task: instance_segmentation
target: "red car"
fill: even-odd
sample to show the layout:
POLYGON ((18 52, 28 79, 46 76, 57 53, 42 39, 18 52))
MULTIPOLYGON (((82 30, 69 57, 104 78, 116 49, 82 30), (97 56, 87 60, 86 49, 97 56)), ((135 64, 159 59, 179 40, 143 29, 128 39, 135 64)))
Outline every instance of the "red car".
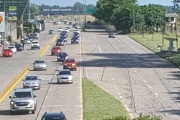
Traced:
POLYGON ((68 58, 64 61, 63 65, 63 69, 67 69, 74 70, 76 71, 77 67, 77 63, 74 58, 68 58))
POLYGON ((52 56, 55 55, 59 55, 57 54, 61 52, 61 48, 58 46, 54 46, 51 50, 51 54, 52 56))
POLYGON ((3 57, 12 57, 13 55, 12 56, 13 53, 11 49, 4 49, 2 53, 3 57))

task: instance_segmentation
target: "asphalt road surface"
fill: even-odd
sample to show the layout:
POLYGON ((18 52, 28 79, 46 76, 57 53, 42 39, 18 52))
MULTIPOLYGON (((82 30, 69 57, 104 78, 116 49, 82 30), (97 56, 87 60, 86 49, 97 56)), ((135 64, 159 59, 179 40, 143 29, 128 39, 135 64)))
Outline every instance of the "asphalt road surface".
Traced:
POLYGON ((119 35, 114 38, 108 38, 108 34, 104 32, 95 32, 91 31, 82 33, 83 51, 82 61, 83 69, 83 75, 92 80, 98 85, 110 93, 118 99, 122 101, 132 116, 137 117, 140 113, 159 116, 163 118, 163 120, 180 120, 180 106, 179 102, 180 98, 179 93, 180 87, 180 76, 179 69, 173 67, 170 63, 154 54, 149 50, 134 41, 128 37, 124 35, 119 35))
MULTIPOLYGON (((63 111, 68 119, 79 120, 83 119, 82 118, 82 104, 81 100, 82 96, 81 91, 81 67, 78 67, 77 71, 72 71, 74 80, 74 84, 56 84, 58 70, 62 69, 62 64, 58 62, 56 62, 57 58, 56 56, 51 56, 50 53, 50 47, 45 54, 41 59, 44 59, 47 63, 47 71, 33 71, 32 68, 32 64, 34 60, 38 58, 39 52, 39 50, 30 50, 30 46, 28 44, 26 47, 27 50, 23 51, 22 53, 18 53, 11 58, 1 58, 1 64, 0 71, 4 71, 0 73, 1 78, 0 83, 0 88, 1 88, 8 84, 13 77, 18 73, 27 65, 29 65, 30 69, 31 70, 27 73, 30 74, 36 74, 40 76, 41 80, 41 89, 36 91, 35 90, 35 95, 37 95, 37 110, 35 114, 24 114, 10 115, 9 109, 9 105, 10 99, 7 97, 12 94, 12 92, 5 98, 3 102, 0 103, 0 120, 40 120, 45 111, 53 111, 58 112, 63 111)), ((40 34, 40 38, 41 48, 47 44, 47 43, 51 43, 51 39, 52 39, 54 35, 49 35, 48 32, 49 29, 52 29, 56 31, 58 27, 66 27, 63 25, 52 25, 52 23, 47 23, 46 26, 46 30, 44 31, 40 34)), ((68 56, 75 58, 76 62, 80 62, 80 44, 75 45, 71 45, 69 39, 68 41, 62 49, 70 55, 68 56)), ((14 88, 22 88, 23 83, 22 81, 14 88)), ((60 35, 58 34, 60 33, 56 32, 54 33, 60 35)), ((55 43, 50 46, 52 47, 55 43)))

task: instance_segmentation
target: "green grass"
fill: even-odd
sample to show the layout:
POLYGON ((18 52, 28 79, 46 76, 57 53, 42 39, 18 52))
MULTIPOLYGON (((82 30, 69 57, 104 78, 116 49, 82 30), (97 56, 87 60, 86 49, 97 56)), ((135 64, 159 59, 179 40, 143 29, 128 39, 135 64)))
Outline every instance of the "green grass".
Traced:
POLYGON ((125 116, 129 117, 128 113, 122 103, 114 97, 96 85, 91 81, 86 78, 83 78, 82 82, 83 86, 83 120, 101 120, 118 116, 122 115, 125 116))
MULTIPOLYGON (((143 35, 135 33, 136 34, 129 34, 129 38, 130 37, 139 43, 143 45, 154 52, 155 53, 171 62, 173 64, 177 67, 179 67, 180 65, 180 54, 176 52, 174 53, 168 53, 168 54, 165 52, 160 52, 160 49, 157 48, 158 44, 162 44, 162 34, 160 33, 155 33, 153 36, 153 41, 152 39, 152 35, 150 34, 145 34, 143 38, 143 35)), ((162 49, 163 50, 168 50, 169 43, 167 39, 164 39, 164 43, 162 49)), ((174 38, 175 40, 175 34, 168 34, 170 35, 166 35, 163 37, 168 38, 174 38)), ((177 50, 177 45, 175 41, 174 44, 175 50, 177 50)), ((178 48, 180 48, 180 42, 178 42, 178 48)), ((179 40, 179 36, 178 34, 178 38, 179 40)))

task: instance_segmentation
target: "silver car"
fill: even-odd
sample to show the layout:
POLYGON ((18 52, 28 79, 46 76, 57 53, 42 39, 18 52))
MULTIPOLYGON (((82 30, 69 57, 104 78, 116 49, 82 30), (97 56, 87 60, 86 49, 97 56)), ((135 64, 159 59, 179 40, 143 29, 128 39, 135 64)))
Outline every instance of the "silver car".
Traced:
POLYGON ((23 88, 29 88, 36 89, 40 90, 40 82, 41 78, 40 80, 38 75, 27 75, 23 81, 24 81, 23 84, 23 88))
POLYGON ((35 60, 33 64, 34 66, 34 68, 32 69, 37 70, 46 70, 47 65, 45 61, 40 59, 39 60, 35 60))
POLYGON ((57 83, 68 83, 73 84, 73 77, 70 70, 68 69, 63 69, 62 71, 61 69, 57 75, 57 83))
POLYGON ((25 89, 21 88, 17 88, 19 89, 14 89, 13 95, 8 97, 11 99, 10 104, 10 112, 11 114, 15 114, 15 112, 22 111, 29 111, 27 112, 31 111, 32 114, 35 114, 37 104, 36 95, 33 94, 33 92, 32 88, 27 88, 25 89))

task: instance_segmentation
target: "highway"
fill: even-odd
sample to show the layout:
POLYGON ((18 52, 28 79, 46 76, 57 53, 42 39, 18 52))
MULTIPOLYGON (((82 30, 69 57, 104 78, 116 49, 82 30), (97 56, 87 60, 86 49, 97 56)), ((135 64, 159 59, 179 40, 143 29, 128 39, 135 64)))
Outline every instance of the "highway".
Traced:
MULTIPOLYGON (((124 35, 119 35, 114 38, 107 38, 108 34, 104 32, 82 32, 82 45, 72 45, 68 42, 63 48, 70 56, 75 58, 78 62, 78 70, 72 72, 74 77, 74 84, 64 84, 62 85, 56 84, 57 70, 62 69, 61 63, 56 63, 56 56, 50 56, 50 50, 49 48, 42 58, 46 61, 48 66, 47 71, 32 71, 32 64, 33 60, 37 59, 39 54, 36 50, 28 50, 18 53, 12 58, 1 58, 0 72, 1 79, 0 83, 1 89, 18 73, 27 65, 31 66, 28 74, 38 74, 42 80, 41 90, 34 91, 36 92, 38 103, 38 107, 35 114, 25 114, 9 115, 9 103, 10 99, 8 97, 11 93, 0 104, 0 120, 39 120, 45 111, 63 111, 66 115, 68 120, 82 120, 82 109, 81 78, 86 77, 94 81, 95 83, 118 99, 122 101, 132 116, 137 117, 137 115, 141 113, 145 114, 161 116, 165 120, 180 120, 179 103, 179 89, 180 83, 179 78, 180 74, 178 69, 174 67, 167 61, 159 57, 146 48, 137 43, 124 35)), ((45 46, 48 42, 49 44, 54 35, 47 35, 49 29, 57 30, 58 26, 54 26, 48 23, 45 31, 41 33, 40 38, 41 46, 45 46)), ((22 81, 15 87, 18 88, 22 88, 22 81)), ((29 49, 29 45, 25 48, 29 49)))
MULTIPOLYGON (((4 71, 0 73, 1 79, 5 80, 4 81, 0 81, 0 86, 5 86, 13 77, 27 65, 28 65, 30 70, 29 70, 28 74, 35 74, 39 75, 42 80, 41 81, 41 89, 36 91, 35 90, 35 95, 37 95, 37 110, 35 114, 28 114, 30 115, 24 114, 10 115, 9 108, 9 104, 10 100, 8 96, 12 94, 12 91, 0 104, 0 120, 40 120, 45 111, 56 111, 54 112, 60 111, 58 112, 63 111, 68 119, 79 120, 83 119, 82 118, 82 104, 81 97, 82 99, 81 88, 81 67, 78 68, 77 71, 72 71, 74 80, 74 84, 56 84, 56 82, 58 70, 62 69, 62 67, 61 63, 55 61, 57 60, 56 56, 52 56, 50 55, 50 51, 51 47, 56 43, 52 44, 51 45, 51 46, 43 56, 41 59, 44 59, 47 63, 47 71, 33 71, 32 68, 32 64, 34 60, 39 58, 39 50, 29 50, 30 46, 28 44, 26 47, 27 50, 23 51, 22 53, 18 53, 11 58, 0 58, 2 62, 0 69, 0 71, 4 71)), ((49 29, 52 29, 56 31, 58 27, 65 27, 64 25, 56 26, 57 25, 52 25, 52 23, 47 23, 46 26, 46 30, 44 31, 40 34, 40 38, 41 48, 47 44, 50 43, 54 35, 49 35, 48 32, 49 29)), ((80 45, 70 45, 70 41, 68 41, 64 47, 62 47, 63 51, 68 52, 69 56, 74 58, 78 63, 80 60, 80 45)), ((15 88, 22 88, 23 83, 21 80, 15 88)), ((55 34, 59 35, 59 33, 55 31, 55 34)))
POLYGON ((124 35, 119 35, 114 38, 108 38, 108 34, 104 32, 92 32, 93 30, 90 32, 84 32, 82 37, 83 47, 83 54, 82 59, 83 63, 83 75, 92 80, 98 85, 123 102, 125 106, 130 113, 131 116, 136 117, 141 113, 151 115, 156 115, 161 117, 165 120, 180 120, 180 116, 179 108, 180 110, 179 97, 179 88, 180 84, 179 77, 180 73, 178 68, 174 68, 170 63, 154 54, 149 50, 134 41, 128 37, 124 35))

